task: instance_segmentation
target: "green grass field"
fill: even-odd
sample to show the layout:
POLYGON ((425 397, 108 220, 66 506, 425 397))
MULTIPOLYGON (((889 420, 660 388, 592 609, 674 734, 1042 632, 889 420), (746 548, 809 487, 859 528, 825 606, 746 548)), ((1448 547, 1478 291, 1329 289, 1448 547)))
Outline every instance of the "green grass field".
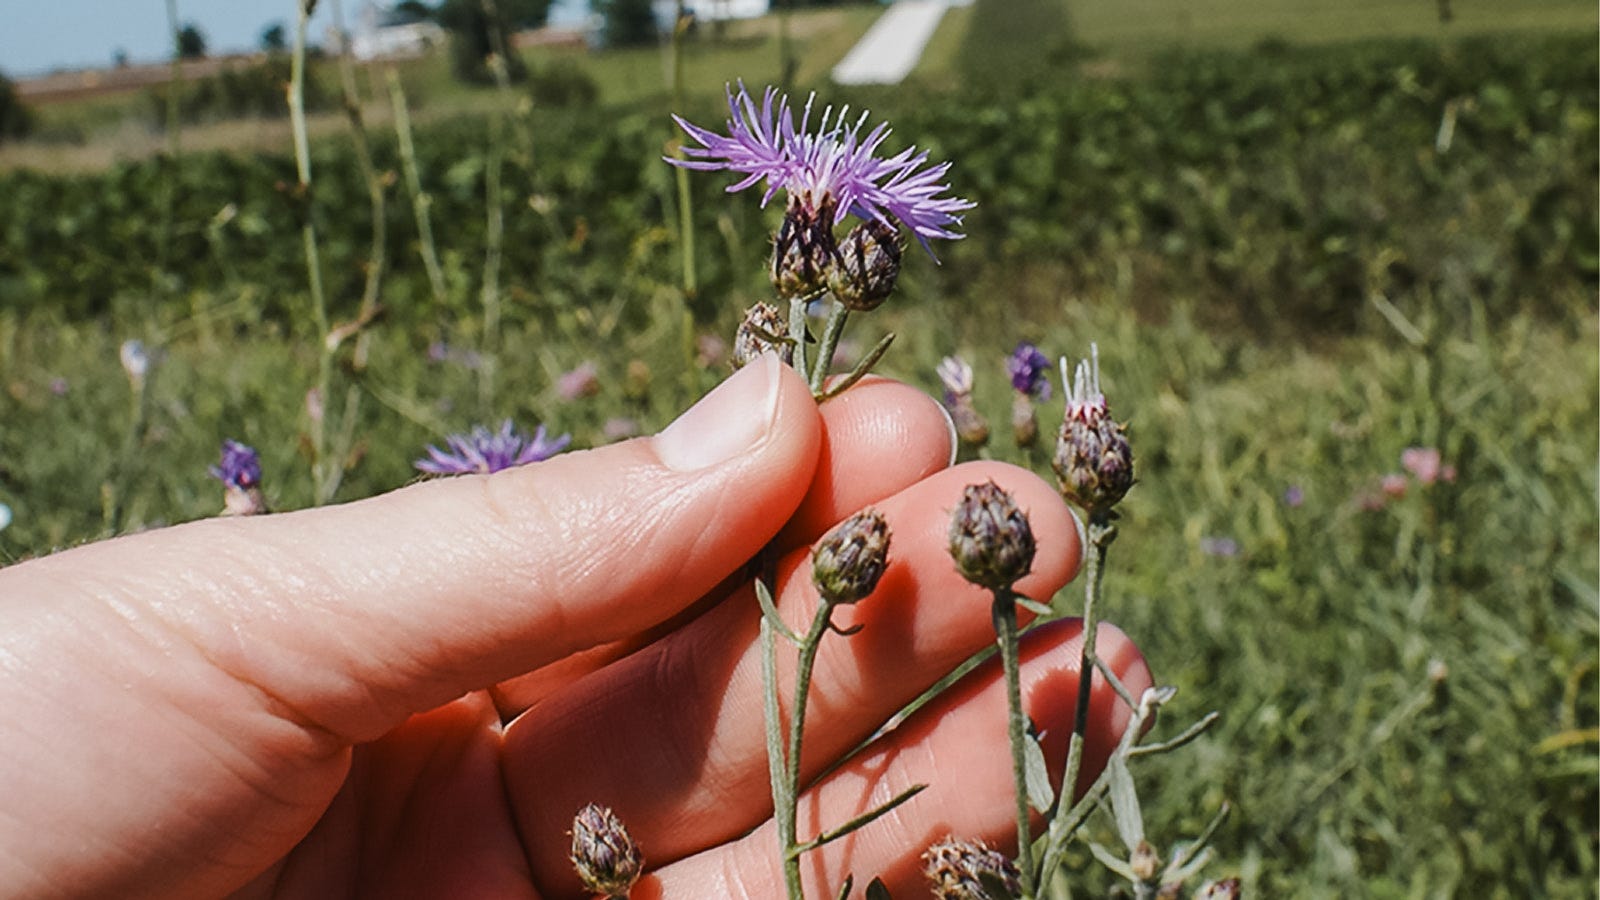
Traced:
MULTIPOLYGON (((970 74, 976 28, 999 7, 981 2, 948 15, 912 84, 839 95, 894 115, 893 150, 914 142, 951 161, 955 191, 976 200, 967 240, 940 248, 941 265, 908 251, 901 291, 881 311, 852 320, 858 345, 893 329, 899 336, 880 370, 938 393, 935 365, 951 352, 970 359, 994 437, 979 453, 1049 472, 1045 454, 1011 446, 1003 357, 1020 338, 1073 357, 1098 342, 1107 396, 1130 427, 1138 475, 1112 552, 1106 615, 1138 640, 1159 678, 1181 691, 1156 728, 1165 737, 1210 709, 1223 715, 1211 734, 1136 769, 1148 830, 1164 854, 1231 802, 1208 875, 1240 875, 1247 897, 1592 897, 1600 868, 1600 437, 1595 6, 1562 1, 1454 2, 1455 20, 1442 32, 1434 2, 1314 5, 1290 0, 1071 3, 1069 35, 1040 36, 1044 66, 998 90, 970 74), (1429 481, 1404 473, 1404 452, 1434 447, 1454 476, 1429 481)), ((14 518, 0 533, 0 564, 107 535, 215 514, 221 491, 205 474, 225 436, 258 446, 275 509, 314 503, 306 396, 319 360, 294 206, 276 184, 293 176, 282 123, 219 123, 188 130, 177 167, 153 158, 160 134, 108 148, 125 131, 102 105, 48 114, 82 117, 97 137, 78 148, 37 142, 0 151, 0 498, 14 518), (135 394, 117 362, 119 343, 132 337, 159 351, 146 394, 135 394), (175 222, 167 234, 158 213, 171 191, 175 222)), ((761 271, 775 214, 708 175, 690 180, 699 290, 682 289, 677 181, 659 158, 672 135, 662 50, 529 53, 535 68, 561 60, 590 74, 601 108, 515 110, 504 153, 504 310, 491 333, 483 309, 489 114, 507 108, 496 92, 450 84, 441 59, 404 69, 444 275, 444 296, 432 295, 404 186, 387 187, 384 304, 359 371, 342 350, 328 406, 340 501, 405 485, 424 446, 477 422, 541 423, 594 447, 625 417, 647 432, 662 426, 726 373, 698 351, 770 290, 761 271), (563 400, 556 379, 586 361, 600 372, 596 397, 563 400)), ((352 318, 370 260, 368 202, 341 118, 317 120, 315 213, 336 321, 352 318)), ((725 80, 762 84, 778 72, 772 22, 698 35, 685 54, 688 108, 714 122, 725 80)), ((815 85, 876 13, 868 6, 796 15, 801 85, 815 85)), ((1073 896, 1106 896, 1115 879, 1083 850, 1071 858, 1073 896)), ((368 118, 380 169, 401 166, 381 98, 368 118)), ((1040 410, 1047 433, 1061 418, 1054 400, 1040 410)))

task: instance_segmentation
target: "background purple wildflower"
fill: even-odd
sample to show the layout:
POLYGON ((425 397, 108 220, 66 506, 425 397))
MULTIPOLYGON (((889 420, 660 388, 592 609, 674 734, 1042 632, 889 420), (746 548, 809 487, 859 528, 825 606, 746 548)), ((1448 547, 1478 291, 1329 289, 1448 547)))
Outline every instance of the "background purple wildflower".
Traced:
POLYGON ((911 147, 883 160, 875 154, 890 132, 887 123, 880 123, 863 137, 866 112, 852 123, 845 122, 849 109, 825 108, 814 133, 810 129, 814 93, 807 100, 797 129, 788 97, 768 86, 758 107, 741 82, 736 94, 730 86, 727 95, 730 112, 726 136, 695 125, 676 115, 673 120, 700 146, 683 147, 690 160, 666 158, 673 165, 704 171, 728 170, 746 176, 726 189, 732 193, 766 181, 763 206, 781 189, 813 210, 822 209, 825 196, 837 202, 834 225, 850 213, 866 221, 903 222, 931 254, 929 239, 960 239, 961 213, 975 205, 969 200, 943 196, 950 186, 942 181, 951 163, 928 164, 928 153, 911 147))
POLYGON ((218 465, 210 466, 207 473, 219 480, 227 487, 242 490, 259 487, 261 479, 261 467, 258 452, 248 445, 225 438, 222 444, 221 457, 218 465))
POLYGON ((1048 376, 1051 369, 1051 361, 1032 343, 1024 341, 1019 343, 1013 352, 1006 360, 1006 365, 1014 390, 1039 400, 1048 400, 1052 392, 1051 384, 1048 376))
POLYGON ((566 448, 571 440, 569 433, 550 439, 544 426, 539 426, 531 438, 517 430, 510 419, 504 421, 498 432, 491 432, 482 426, 476 426, 467 434, 454 434, 447 437, 447 451, 430 445, 427 449, 430 458, 415 461, 416 468, 425 473, 444 474, 489 473, 550 458, 566 448))

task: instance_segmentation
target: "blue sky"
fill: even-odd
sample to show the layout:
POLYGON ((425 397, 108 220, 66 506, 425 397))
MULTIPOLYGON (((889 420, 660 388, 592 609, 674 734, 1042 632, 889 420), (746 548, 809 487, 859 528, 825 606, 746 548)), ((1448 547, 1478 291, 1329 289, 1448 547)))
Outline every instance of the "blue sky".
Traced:
MULTIPOLYGON (((0 71, 13 77, 40 74, 55 69, 108 66, 120 47, 133 62, 159 61, 169 57, 171 42, 167 24, 165 0, 20 0, 0 29, 0 71)), ((300 0, 176 0, 180 22, 193 22, 206 37, 209 50, 219 52, 257 48, 262 30, 278 21, 292 29, 300 0)), ((331 20, 331 0, 321 0, 311 23, 312 40, 318 43, 331 20)), ((346 22, 353 22, 362 5, 361 0, 342 0, 346 22)), ((580 6, 583 0, 560 0, 564 7, 580 6)), ((552 19, 562 15, 553 9, 552 19)))

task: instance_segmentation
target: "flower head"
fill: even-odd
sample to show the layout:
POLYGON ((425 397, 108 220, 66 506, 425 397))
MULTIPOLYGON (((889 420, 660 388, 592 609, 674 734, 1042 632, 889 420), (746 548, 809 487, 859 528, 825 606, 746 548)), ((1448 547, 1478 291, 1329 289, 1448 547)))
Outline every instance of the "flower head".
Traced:
POLYGON ((970 364, 959 356, 948 356, 943 358, 936 368, 936 372, 945 390, 947 401, 956 398, 971 395, 973 388, 973 370, 970 364))
POLYGON ((952 512, 948 533, 948 549, 962 576, 972 583, 995 590, 1009 587, 1030 571, 1036 550, 1036 543, 1028 518, 1015 503, 1011 495, 992 481, 966 486, 960 502, 952 512))
POLYGON ((432 446, 427 447, 429 458, 416 461, 415 467, 426 474, 446 474, 489 473, 550 458, 566 448, 571 440, 569 433, 550 439, 544 426, 539 426, 531 439, 516 429, 510 419, 504 421, 498 432, 491 432, 482 426, 476 426, 467 434, 454 434, 447 437, 448 451, 432 446))
POLYGON ((886 569, 891 536, 887 522, 882 513, 870 508, 852 516, 819 541, 813 550, 813 580, 820 594, 829 604, 853 604, 871 594, 886 569))
POLYGON ((730 114, 726 136, 695 125, 676 115, 673 120, 700 146, 683 148, 689 159, 667 159, 669 163, 691 169, 710 171, 728 170, 745 176, 727 189, 731 193, 766 181, 763 206, 781 190, 810 211, 830 208, 833 226, 850 213, 866 221, 903 223, 928 250, 930 239, 959 239, 960 214, 974 205, 966 199, 942 196, 950 187, 941 181, 951 165, 947 162, 928 165, 928 153, 910 147, 891 157, 880 158, 875 154, 891 132, 885 122, 862 134, 868 114, 849 122, 849 108, 824 108, 814 132, 811 128, 814 94, 807 98, 797 128, 789 97, 768 86, 759 105, 740 82, 737 93, 730 87, 727 92, 730 114))
POLYGON ((262 476, 259 455, 255 449, 245 444, 228 439, 224 439, 219 463, 209 468, 208 473, 224 485, 224 515, 251 515, 267 512, 260 486, 262 476))
POLYGON ((1021 893, 1020 875, 1015 865, 1001 853, 980 842, 946 838, 932 845, 923 854, 924 872, 933 889, 933 896, 939 900, 985 900, 994 896, 989 889, 989 882, 1004 887, 1010 897, 1021 893))
MULTIPOLYGON (((1064 418, 1052 463, 1062 495, 1092 514, 1109 512, 1134 484, 1132 452, 1126 437, 1126 426, 1111 419, 1107 402, 1100 389, 1097 346, 1091 344, 1091 358, 1079 363, 1066 398, 1064 418)), ((1067 363, 1064 357, 1061 363, 1063 381, 1067 379, 1067 363)))
POLYGON ((638 847, 619 818, 607 807, 592 803, 587 805, 575 815, 571 832, 572 839, 570 859, 586 890, 608 897, 626 897, 642 872, 643 858, 638 847))
POLYGON ((1013 388, 1018 392, 1037 399, 1046 400, 1051 396, 1051 384, 1048 376, 1051 368, 1049 359, 1034 344, 1025 341, 1019 342, 1013 353, 1006 359, 1006 366, 1013 388))

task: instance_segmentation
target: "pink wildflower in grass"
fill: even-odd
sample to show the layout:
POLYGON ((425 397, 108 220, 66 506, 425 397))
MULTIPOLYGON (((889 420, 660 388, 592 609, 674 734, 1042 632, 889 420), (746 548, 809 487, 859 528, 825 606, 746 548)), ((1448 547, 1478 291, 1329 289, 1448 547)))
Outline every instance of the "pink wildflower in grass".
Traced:
POLYGON ((601 390, 597 366, 593 361, 585 361, 575 368, 559 376, 556 387, 557 393, 563 400, 570 401, 595 396, 601 390))
POLYGON ((1404 497, 1408 488, 1408 483, 1404 475, 1397 473, 1388 473, 1381 477, 1379 484, 1379 489, 1385 496, 1398 499, 1404 497))
POLYGON ((1410 447, 1403 451, 1400 458, 1402 467, 1409 472, 1423 485, 1431 485, 1442 478, 1447 481, 1454 481, 1454 468, 1443 466, 1440 451, 1432 447, 1410 447))
POLYGON ((768 86, 759 106, 740 82, 737 93, 730 86, 727 93, 730 114, 726 136, 695 125, 676 115, 673 119, 698 146, 683 147, 688 159, 666 158, 672 165, 703 171, 731 171, 745 176, 727 189, 731 194, 765 181, 763 207, 781 190, 811 213, 831 209, 833 226, 850 213, 865 221, 891 225, 903 223, 931 255, 930 239, 960 239, 961 213, 975 205, 969 200, 944 196, 950 186, 942 181, 951 163, 928 164, 928 152, 909 147, 894 156, 879 158, 877 152, 891 131, 885 122, 862 134, 868 114, 848 122, 849 108, 824 108, 814 132, 811 128, 814 94, 807 98, 797 128, 789 97, 768 86))
POLYGON ((510 419, 504 421, 498 432, 491 432, 482 426, 475 426, 468 434, 454 434, 447 437, 447 450, 431 446, 427 448, 428 458, 415 461, 415 467, 422 472, 442 475, 451 474, 490 473, 517 466, 545 460, 564 450, 570 442, 570 435, 564 434, 552 439, 543 425, 539 426, 531 438, 517 430, 510 419))

